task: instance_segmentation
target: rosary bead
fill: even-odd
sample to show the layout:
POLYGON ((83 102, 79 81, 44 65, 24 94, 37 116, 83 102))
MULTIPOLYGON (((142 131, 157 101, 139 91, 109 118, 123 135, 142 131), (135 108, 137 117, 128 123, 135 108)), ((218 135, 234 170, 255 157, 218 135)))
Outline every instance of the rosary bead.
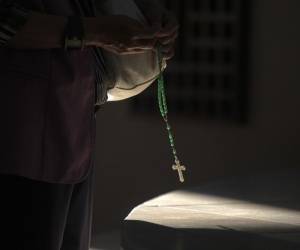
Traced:
POLYGON ((159 109, 162 117, 164 120, 166 124, 166 128, 168 132, 169 141, 175 161, 176 166, 174 164, 173 169, 178 171, 179 176, 181 182, 184 182, 183 174, 182 173, 185 169, 185 167, 180 165, 180 164, 179 160, 177 156, 177 152, 175 146, 174 139, 173 135, 171 131, 171 127, 168 121, 168 113, 167 100, 165 90, 164 80, 162 70, 162 59, 161 48, 159 45, 158 50, 158 62, 160 71, 158 79, 158 86, 157 90, 158 98, 159 109))

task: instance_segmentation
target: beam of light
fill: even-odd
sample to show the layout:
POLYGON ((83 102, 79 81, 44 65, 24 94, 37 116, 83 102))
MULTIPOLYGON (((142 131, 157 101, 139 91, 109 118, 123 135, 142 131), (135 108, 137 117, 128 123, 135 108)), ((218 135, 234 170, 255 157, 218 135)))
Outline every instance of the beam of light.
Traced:
POLYGON ((250 231, 275 232, 279 231, 282 232, 294 230, 300 231, 300 211, 291 209, 241 200, 205 194, 194 193, 186 191, 177 191, 163 195, 144 203, 133 210, 126 219, 131 220, 139 220, 175 228, 198 229, 211 229, 226 230, 230 229, 242 231, 250 231))

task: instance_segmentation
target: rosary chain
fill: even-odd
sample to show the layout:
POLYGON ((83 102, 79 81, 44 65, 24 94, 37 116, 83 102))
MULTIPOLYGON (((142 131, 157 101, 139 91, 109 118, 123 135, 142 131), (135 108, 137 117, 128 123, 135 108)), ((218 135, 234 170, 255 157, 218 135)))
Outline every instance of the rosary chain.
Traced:
POLYGON ((165 122, 168 133, 169 140, 173 155, 176 163, 180 163, 177 155, 177 151, 175 145, 174 137, 172 133, 171 127, 168 120, 168 113, 167 100, 165 90, 165 86, 164 79, 162 71, 162 58, 161 47, 159 46, 157 51, 158 57, 159 70, 158 85, 158 99, 159 107, 161 115, 165 122))

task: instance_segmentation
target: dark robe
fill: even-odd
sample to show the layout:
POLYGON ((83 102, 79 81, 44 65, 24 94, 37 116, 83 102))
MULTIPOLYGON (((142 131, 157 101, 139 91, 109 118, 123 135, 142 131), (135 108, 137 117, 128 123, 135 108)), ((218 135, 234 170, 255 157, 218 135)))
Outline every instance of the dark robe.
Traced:
MULTIPOLYGON (((86 177, 94 162, 95 146, 95 125, 96 121, 94 112, 95 98, 95 59, 92 47, 82 51, 78 50, 49 49, 41 50, 21 50, 0 48, 0 112, 1 116, 0 135, 0 173, 17 175, 36 180, 57 183, 78 183, 86 177)), ((18 0, 20 4, 29 9, 49 14, 68 16, 77 14, 86 15, 88 10, 92 16, 93 6, 88 1, 72 0, 18 0)))

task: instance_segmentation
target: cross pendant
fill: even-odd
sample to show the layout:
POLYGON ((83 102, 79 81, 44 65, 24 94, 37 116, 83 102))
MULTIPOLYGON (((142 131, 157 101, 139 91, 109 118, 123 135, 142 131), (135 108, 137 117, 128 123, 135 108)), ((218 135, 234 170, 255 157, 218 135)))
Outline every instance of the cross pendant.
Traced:
POLYGON ((181 172, 186 170, 186 167, 180 164, 180 163, 177 159, 175 162, 175 166, 174 164, 172 167, 173 170, 177 170, 178 172, 180 182, 184 182, 184 179, 183 172, 181 172))

